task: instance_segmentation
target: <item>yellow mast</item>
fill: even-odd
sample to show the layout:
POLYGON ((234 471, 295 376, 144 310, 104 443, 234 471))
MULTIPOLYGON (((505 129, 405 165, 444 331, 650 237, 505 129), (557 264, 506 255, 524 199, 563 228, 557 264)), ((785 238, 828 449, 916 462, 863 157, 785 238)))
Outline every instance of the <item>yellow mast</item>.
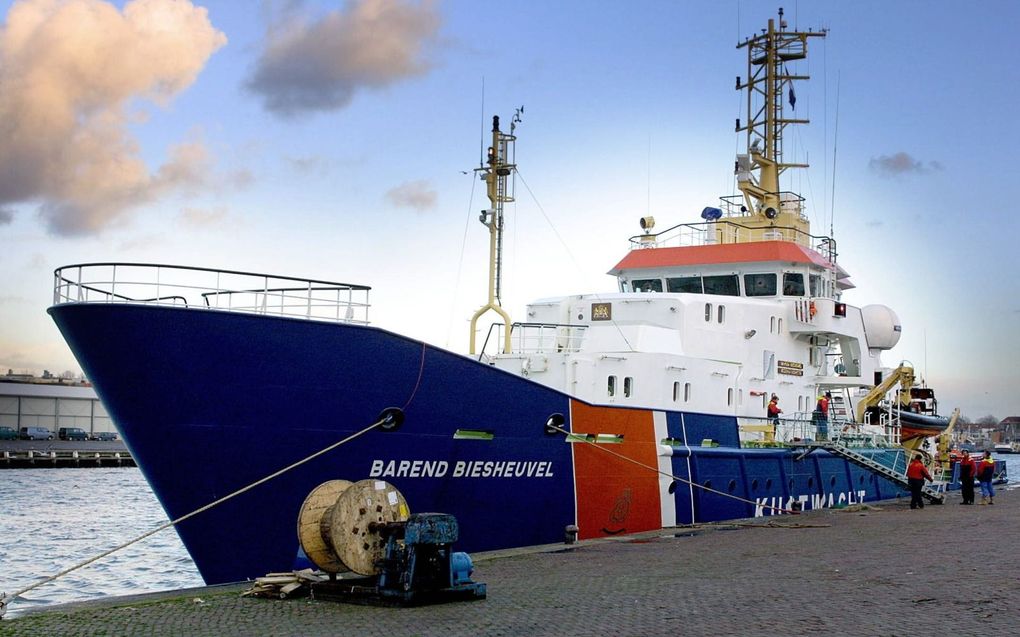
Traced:
POLYGON ((487 154, 487 165, 477 169, 487 186, 487 195, 490 201, 490 208, 482 211, 479 218, 482 224, 488 227, 490 235, 488 302, 473 314, 470 324, 470 354, 476 354, 476 336, 478 319, 491 309, 504 319, 502 353, 509 353, 511 349, 511 317, 501 306, 502 255, 503 239, 503 204, 515 200, 508 188, 508 178, 517 166, 508 160, 512 155, 511 151, 516 139, 513 132, 523 110, 518 108, 511 122, 511 133, 500 132, 498 115, 493 117, 492 142, 487 154))
POLYGON ((806 58, 808 37, 825 37, 826 31, 808 32, 789 31, 780 7, 778 25, 774 19, 769 20, 767 29, 736 46, 748 49, 748 74, 746 83, 737 77, 736 90, 746 90, 748 121, 745 126, 737 119, 736 132, 747 132, 747 153, 738 155, 735 168, 739 187, 744 196, 740 225, 756 230, 739 238, 726 236, 721 226, 717 230, 719 242, 756 241, 775 239, 795 240, 795 236, 788 236, 781 229, 790 229, 799 237, 808 237, 810 226, 801 209, 801 198, 791 193, 785 196, 780 191, 779 177, 787 168, 807 168, 807 163, 783 163, 783 133, 786 126, 792 124, 807 124, 810 120, 784 116, 784 97, 788 97, 791 109, 795 111, 796 98, 793 88, 793 81, 810 79, 808 75, 794 75, 787 71, 785 63, 806 58))

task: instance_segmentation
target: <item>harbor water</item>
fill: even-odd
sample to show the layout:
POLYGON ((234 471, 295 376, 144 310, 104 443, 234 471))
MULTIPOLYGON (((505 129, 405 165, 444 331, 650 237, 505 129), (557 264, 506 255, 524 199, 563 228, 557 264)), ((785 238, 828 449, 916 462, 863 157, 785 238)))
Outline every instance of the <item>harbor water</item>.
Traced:
MULTIPOLYGON (((151 530, 166 522, 167 517, 137 468, 102 468, 98 469, 14 469, 0 472, 0 592, 11 593, 151 530)), ((166 529, 140 542, 31 591, 21 598, 10 601, 8 616, 13 617, 25 609, 102 597, 163 591, 204 585, 201 577, 173 529, 166 529)), ((1020 481, 1020 455, 1003 455, 1013 482, 1020 481)), ((950 495, 950 503, 959 496, 950 495)))
MULTIPOLYGON (((168 518, 137 468, 42 468, 38 469, 13 469, 0 472, 0 592, 11 593, 145 533, 166 522, 168 518)), ((169 528, 85 567, 41 586, 10 602, 8 617, 28 608, 107 596, 150 592, 204 585, 202 579, 174 529, 169 528)))

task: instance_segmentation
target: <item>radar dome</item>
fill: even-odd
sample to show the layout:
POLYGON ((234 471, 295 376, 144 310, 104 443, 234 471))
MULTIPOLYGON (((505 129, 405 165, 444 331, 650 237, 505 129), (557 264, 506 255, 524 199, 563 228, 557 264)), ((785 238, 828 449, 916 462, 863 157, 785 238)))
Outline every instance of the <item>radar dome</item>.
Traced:
POLYGON ((861 309, 868 347, 872 349, 888 350, 893 348, 901 338, 901 326, 899 318, 892 309, 884 305, 868 305, 861 309))

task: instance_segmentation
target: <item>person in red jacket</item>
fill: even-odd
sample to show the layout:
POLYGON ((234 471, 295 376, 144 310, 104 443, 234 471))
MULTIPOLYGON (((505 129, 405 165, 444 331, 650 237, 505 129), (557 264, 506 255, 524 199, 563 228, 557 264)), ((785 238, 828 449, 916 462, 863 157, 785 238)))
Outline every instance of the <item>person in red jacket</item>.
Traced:
POLYGON ((771 394, 771 399, 767 407, 767 416, 773 425, 777 426, 780 424, 779 419, 779 415, 783 412, 778 406, 778 396, 775 394, 771 394))
POLYGON ((982 505, 986 504, 993 505, 994 490, 992 484, 994 478, 995 462, 991 456, 991 452, 986 450, 982 459, 977 468, 977 476, 980 484, 982 495, 982 505))
POLYGON ((924 508, 924 504, 921 493, 926 479, 931 482, 932 478, 918 455, 914 457, 908 466, 906 473, 911 493, 910 509, 924 508))
POLYGON ((967 505, 974 505, 974 485, 976 473, 976 465, 974 461, 970 456, 969 451, 963 449, 961 458, 959 461, 959 478, 961 487, 962 501, 960 504, 967 505))

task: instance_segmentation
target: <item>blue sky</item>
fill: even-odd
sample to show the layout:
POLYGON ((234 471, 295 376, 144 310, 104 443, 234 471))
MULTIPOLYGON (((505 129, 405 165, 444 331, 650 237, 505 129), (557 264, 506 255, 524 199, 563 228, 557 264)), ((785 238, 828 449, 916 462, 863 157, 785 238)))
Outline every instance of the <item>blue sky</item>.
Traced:
POLYGON ((515 205, 509 206, 504 305, 517 317, 532 298, 614 289, 606 271, 622 257, 640 216, 654 214, 661 227, 696 220, 700 210, 733 190, 734 119, 743 115, 733 78, 746 74, 746 57, 734 44, 764 25, 782 3, 792 27, 832 29, 825 41, 811 40, 810 82, 799 85, 797 107, 813 124, 788 137, 799 159, 809 158, 813 168, 785 184, 805 194, 816 233, 828 229, 831 207, 841 263, 858 287, 844 298, 855 306, 883 302, 900 314, 905 335, 885 362, 911 361, 938 391, 943 412, 959 405, 969 417, 1020 415, 1020 378, 1018 223, 1008 204, 1013 158, 1020 136, 1013 122, 1020 96, 1015 33, 1020 6, 1011 2, 632 2, 269 2, 122 2, 33 0, 1 3, 0 144, 6 168, 0 179, 0 367, 41 372, 79 369, 47 315, 54 267, 83 261, 145 261, 266 272, 372 285, 373 323, 460 351, 466 350, 468 318, 485 301, 487 232, 476 220, 484 194, 465 172, 477 165, 483 120, 526 106, 516 151, 521 175, 515 205), (42 76, 58 88, 45 109, 22 98, 21 81, 42 76), (62 132, 45 118, 69 109, 77 114, 62 132), (88 12, 95 20, 66 19, 68 7, 88 12))

